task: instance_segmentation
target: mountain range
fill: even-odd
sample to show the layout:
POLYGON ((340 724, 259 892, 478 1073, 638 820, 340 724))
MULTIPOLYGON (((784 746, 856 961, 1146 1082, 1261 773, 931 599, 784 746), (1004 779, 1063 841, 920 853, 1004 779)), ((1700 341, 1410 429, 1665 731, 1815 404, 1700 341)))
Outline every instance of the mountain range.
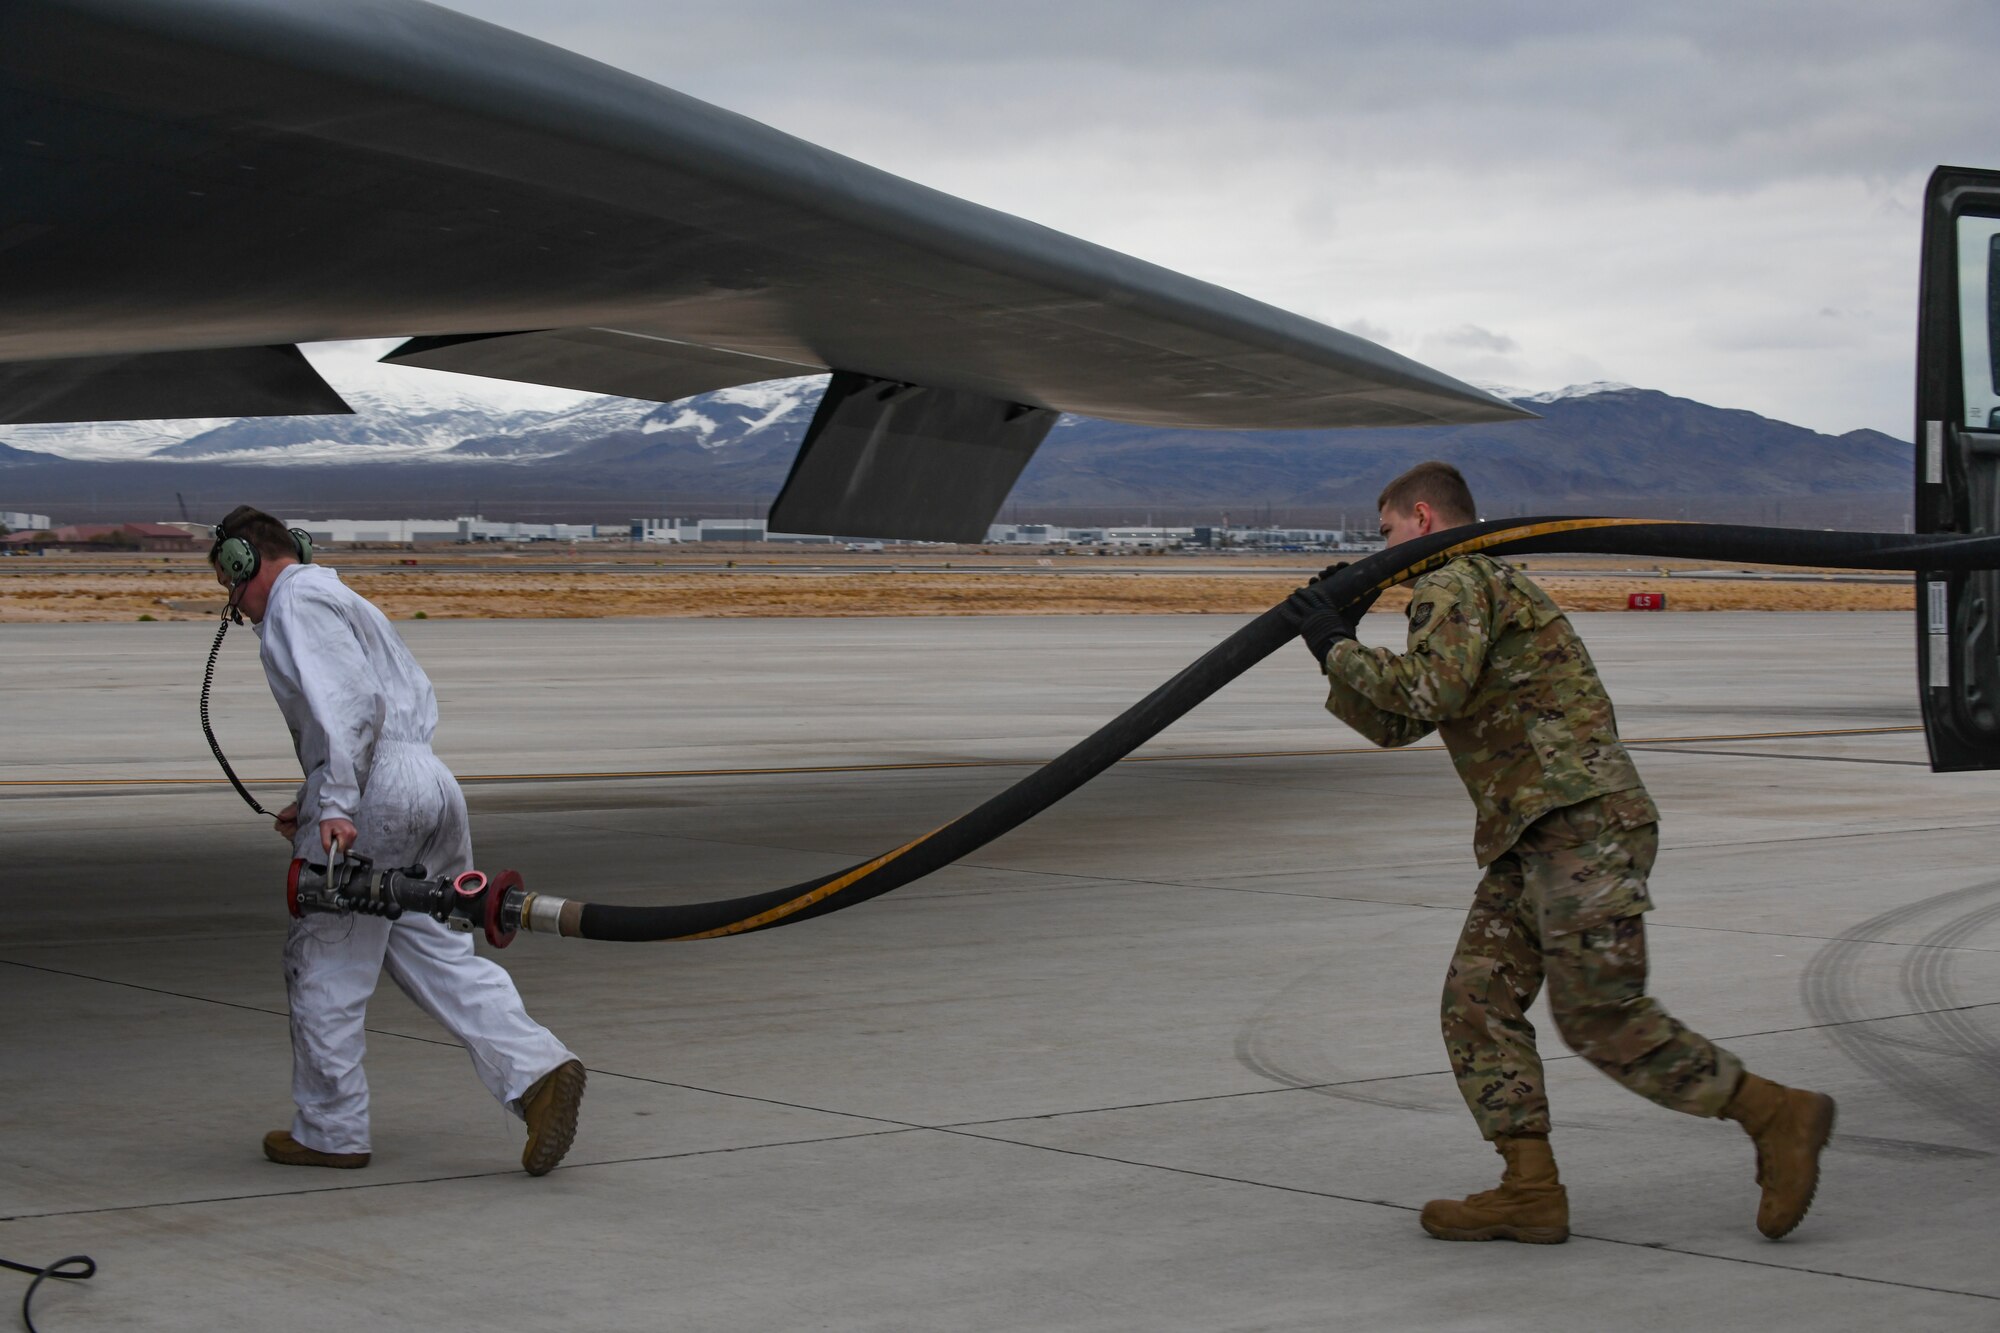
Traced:
MULTIPOLYGON (((355 415, 0 427, 0 507, 48 512, 67 520, 171 517, 175 495, 204 512, 247 498, 294 516, 484 512, 489 517, 598 519, 761 512, 783 483, 824 381, 800 378, 726 389, 670 404, 595 397, 557 408, 506 408, 449 385, 415 398, 349 391, 355 415)), ((1146 513, 1161 521, 1208 521, 1222 511, 1310 523, 1342 511, 1368 513, 1384 479, 1421 458, 1445 457, 1462 467, 1488 513, 1598 510, 1842 526, 1890 526, 1906 508, 1913 458, 1910 444, 1870 429, 1834 435, 1626 384, 1599 383, 1539 394, 1491 386, 1541 418, 1488 425, 1345 431, 1175 431, 1063 416, 1016 486, 1005 514, 1087 521, 1146 513)))

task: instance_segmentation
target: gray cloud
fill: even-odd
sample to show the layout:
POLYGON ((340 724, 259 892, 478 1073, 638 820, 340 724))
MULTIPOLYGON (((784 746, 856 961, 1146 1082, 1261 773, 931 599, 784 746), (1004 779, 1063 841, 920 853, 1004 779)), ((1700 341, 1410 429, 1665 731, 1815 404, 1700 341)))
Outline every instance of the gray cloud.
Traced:
POLYGON ((1422 341, 1423 345, 1446 349, 1494 353, 1510 353, 1519 350, 1519 345, 1512 337, 1468 324, 1459 327, 1426 335, 1422 341))
POLYGON ((1282 141, 1333 134, 1364 158, 1386 145, 1415 147, 1426 161, 1585 159, 1627 177, 1661 166, 1745 186, 1826 170, 1898 173, 1943 148, 1985 151, 1992 107, 1990 60, 2000 48, 2000 8, 1987 3, 1705 3, 1634 7, 1586 3, 1325 3, 1321 0, 1244 0, 1227 8, 1081 0, 824 4, 802 0, 740 0, 728 6, 683 6, 625 0, 557 7, 540 0, 463 0, 457 7, 553 39, 693 92, 771 107, 911 114, 909 133, 987 143, 1127 115, 1185 126, 1221 115, 1261 122, 1282 141))

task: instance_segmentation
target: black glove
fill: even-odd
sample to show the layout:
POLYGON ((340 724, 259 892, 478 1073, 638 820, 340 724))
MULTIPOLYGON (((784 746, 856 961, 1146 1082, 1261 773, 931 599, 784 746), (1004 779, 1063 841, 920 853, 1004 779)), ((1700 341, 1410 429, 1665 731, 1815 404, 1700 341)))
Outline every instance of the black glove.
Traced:
POLYGON ((1323 584, 1316 581, 1295 591, 1285 603, 1317 665, 1323 668, 1327 654, 1340 639, 1355 639, 1354 617, 1358 614, 1336 604, 1323 584))
MULTIPOLYGON (((1371 609, 1383 590, 1378 586, 1362 594, 1346 604, 1346 608, 1352 620, 1356 622, 1371 609)), ((1308 586, 1327 580, 1340 571, 1349 567, 1350 562, 1342 561, 1328 566, 1310 579, 1308 586)))

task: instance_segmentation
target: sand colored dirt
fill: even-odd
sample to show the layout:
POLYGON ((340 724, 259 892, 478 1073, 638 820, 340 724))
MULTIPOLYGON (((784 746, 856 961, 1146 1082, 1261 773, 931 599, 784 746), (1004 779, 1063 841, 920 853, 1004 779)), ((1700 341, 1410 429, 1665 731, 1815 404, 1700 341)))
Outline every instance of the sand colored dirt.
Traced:
MULTIPOLYGON (((912 615, 1257 613, 1280 600, 1299 582, 1298 576, 1105 573, 1046 575, 966 572, 710 573, 643 572, 380 574, 357 568, 343 574, 348 583, 395 619, 482 619, 604 617, 908 616, 912 615)), ((1731 582, 1693 577, 1570 578, 1530 571, 1566 610, 1624 610, 1629 592, 1665 593, 1671 611, 1913 610, 1914 598, 1910 583, 1860 584, 1799 579, 1780 582, 1731 582)), ((120 573, 0 577, 0 623, 212 619, 221 605, 215 583, 198 573, 164 569, 156 574, 120 573)), ((1399 589, 1384 596, 1377 610, 1398 611, 1407 599, 1399 589)))

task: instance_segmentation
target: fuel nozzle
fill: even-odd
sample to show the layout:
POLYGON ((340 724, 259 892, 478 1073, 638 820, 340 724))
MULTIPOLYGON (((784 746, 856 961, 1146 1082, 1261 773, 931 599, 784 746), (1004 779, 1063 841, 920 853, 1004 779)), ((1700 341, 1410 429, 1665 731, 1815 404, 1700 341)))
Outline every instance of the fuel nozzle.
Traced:
POLYGON ((502 949, 512 942, 522 923, 523 908, 530 897, 518 872, 509 870, 492 877, 474 869, 455 876, 429 876, 423 866, 377 869, 370 858, 351 854, 325 865, 310 864, 303 859, 292 860, 287 881, 287 906, 292 917, 301 918, 308 914, 373 915, 395 920, 407 912, 420 912, 456 930, 482 932, 491 946, 502 949))

